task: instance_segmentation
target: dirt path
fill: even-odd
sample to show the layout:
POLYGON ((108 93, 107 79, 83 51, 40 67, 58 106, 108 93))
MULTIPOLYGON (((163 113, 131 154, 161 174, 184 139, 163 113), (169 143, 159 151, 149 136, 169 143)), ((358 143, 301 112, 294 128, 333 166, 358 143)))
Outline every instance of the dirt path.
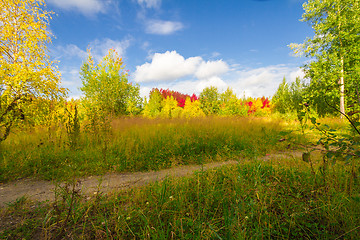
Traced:
MULTIPOLYGON (((100 185, 100 190, 105 193, 143 185, 153 182, 163 180, 166 176, 177 177, 183 177, 194 173, 195 171, 211 169, 225 165, 235 164, 239 161, 234 161, 219 162, 215 162, 202 165, 191 165, 175 167, 158 171, 127 173, 113 173, 102 176, 92 176, 81 179, 81 193, 87 196, 94 195, 99 189, 99 183, 100 185)), ((32 200, 45 201, 47 200, 54 201, 55 196, 54 192, 55 184, 49 181, 45 181, 26 179, 22 179, 17 181, 4 184, 0 184, 0 207, 4 207, 7 203, 11 203, 24 196, 32 200)), ((273 154, 262 157, 263 161, 272 158, 297 158, 301 157, 301 153, 295 152, 292 153, 288 152, 284 153, 273 154)))

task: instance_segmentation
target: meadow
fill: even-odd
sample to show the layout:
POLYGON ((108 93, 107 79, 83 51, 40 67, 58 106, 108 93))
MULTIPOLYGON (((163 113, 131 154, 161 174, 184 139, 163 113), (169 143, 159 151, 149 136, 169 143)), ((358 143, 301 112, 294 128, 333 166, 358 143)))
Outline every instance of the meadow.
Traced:
POLYGON ((108 123, 108 128, 94 132, 84 128, 75 136, 67 134, 66 129, 60 127, 56 129, 33 128, 25 131, 21 130, 16 131, 1 145, 0 166, 0 181, 4 182, 26 177, 49 180, 67 180, 77 177, 93 175, 99 175, 109 172, 140 171, 157 170, 179 165, 200 164, 212 161, 224 161, 228 159, 238 159, 242 157, 254 157, 263 155, 279 148, 278 140, 280 139, 283 128, 277 120, 271 120, 264 118, 212 118, 181 119, 165 119, 123 118, 114 120, 108 123))
MULTIPOLYGON (((284 151, 308 151, 304 148, 319 137, 307 126, 302 128, 298 121, 272 117, 260 118, 250 117, 242 118, 209 117, 194 119, 163 119, 123 118, 114 120, 104 131, 95 133, 82 128, 76 140, 70 138, 65 130, 30 129, 26 135, 19 131, 12 134, 2 147, 1 156, 1 183, 25 177, 68 182, 56 190, 56 202, 34 202, 24 197, 0 210, 0 239, 221 239, 357 239, 360 232, 360 187, 358 177, 360 170, 357 159, 353 159, 353 164, 339 161, 325 166, 323 155, 319 150, 311 153, 312 164, 296 158, 273 158, 264 160, 263 155, 284 151), (114 172, 145 171, 161 169, 179 165, 201 164, 213 161, 225 161, 230 160, 239 160, 238 164, 205 171, 200 171, 192 176, 181 178, 170 178, 144 186, 107 194, 101 192, 91 197, 81 195, 79 177, 114 172)), ((346 131, 348 125, 343 121, 327 119, 321 121, 346 131)))

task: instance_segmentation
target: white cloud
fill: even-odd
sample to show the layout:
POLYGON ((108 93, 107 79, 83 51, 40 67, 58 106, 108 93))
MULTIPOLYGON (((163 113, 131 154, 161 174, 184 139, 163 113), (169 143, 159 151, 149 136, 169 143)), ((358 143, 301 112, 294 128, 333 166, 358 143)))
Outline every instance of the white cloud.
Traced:
POLYGON ((283 65, 274 65, 265 67, 253 69, 247 69, 239 71, 235 71, 232 76, 236 80, 230 81, 229 86, 233 88, 235 93, 239 96, 243 96, 244 95, 253 97, 272 96, 276 91, 283 78, 286 77, 287 81, 294 81, 297 76, 302 77, 303 75, 302 71, 298 67, 294 67, 283 65))
POLYGON ((93 15, 99 13, 105 13, 106 11, 106 5, 110 3, 112 1, 108 0, 57 0, 48 0, 49 3, 58 7, 65 10, 75 10, 80 12, 85 15, 93 15))
POLYGON ((151 63, 146 63, 140 66, 137 66, 134 75, 134 80, 137 82, 166 81, 170 81, 178 79, 195 73, 196 70, 202 60, 201 57, 191 57, 187 59, 180 55, 175 51, 168 51, 164 53, 155 53, 153 57, 151 63))
POLYGON ((208 78, 212 76, 216 76, 227 72, 229 69, 228 64, 225 62, 221 60, 217 60, 219 61, 212 61, 202 62, 195 74, 196 77, 200 79, 208 78))
POLYGON ((168 35, 180 30, 184 27, 182 23, 180 22, 173 21, 153 20, 147 20, 145 23, 145 28, 146 33, 153 34, 164 35, 168 35))
POLYGON ((161 0, 137 0, 138 4, 144 7, 149 8, 159 8, 161 4, 161 0))
POLYGON ((225 91, 228 86, 228 84, 223 81, 220 77, 214 76, 207 79, 198 81, 195 86, 196 86, 196 92, 198 93, 202 92, 203 89, 207 87, 211 87, 212 86, 217 87, 220 92, 225 91))
POLYGON ((300 79, 304 78, 305 74, 303 70, 299 68, 298 69, 297 71, 292 71, 289 76, 291 81, 295 81, 297 77, 300 77, 300 79))
POLYGON ((151 87, 147 87, 141 86, 140 89, 140 97, 144 98, 144 97, 148 98, 146 99, 149 100, 149 94, 152 88, 151 87))
POLYGON ((145 87, 141 86, 141 97, 147 96, 153 87, 167 89, 167 88, 187 94, 200 94, 204 88, 214 86, 218 88, 220 93, 224 91, 229 87, 232 88, 238 97, 243 97, 244 95, 247 97, 263 97, 261 96, 269 97, 273 96, 282 80, 285 75, 287 82, 295 81, 297 76, 303 77, 303 73, 299 68, 286 65, 274 65, 265 67, 251 69, 231 70, 227 72, 226 77, 212 76, 205 79, 193 79, 181 80, 166 82, 158 82, 148 83, 145 87))
POLYGON ((187 76, 192 78, 196 77, 196 78, 204 80, 209 79, 212 77, 220 75, 227 72, 229 69, 228 64, 221 60, 215 61, 209 61, 205 62, 200 56, 192 57, 186 59, 175 51, 168 51, 164 53, 155 53, 152 57, 151 63, 146 63, 140 66, 137 66, 134 75, 134 82, 150 82, 169 81, 173 81, 187 76))

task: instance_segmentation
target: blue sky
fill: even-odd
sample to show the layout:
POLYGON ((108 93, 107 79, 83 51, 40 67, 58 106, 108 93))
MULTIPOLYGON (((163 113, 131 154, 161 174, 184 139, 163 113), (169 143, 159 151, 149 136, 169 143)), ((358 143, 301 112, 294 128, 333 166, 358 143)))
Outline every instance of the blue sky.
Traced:
POLYGON ((114 48, 120 53, 130 74, 129 81, 139 83, 142 96, 146 96, 153 87, 166 88, 190 94, 194 93, 198 94, 207 86, 217 86, 221 92, 230 86, 240 98, 245 95, 255 97, 272 96, 284 76, 290 81, 295 80, 296 76, 302 77, 300 67, 307 59, 293 57, 288 44, 299 43, 312 36, 313 32, 309 25, 299 21, 303 12, 302 5, 306 0, 47 0, 48 10, 55 12, 50 23, 51 31, 55 37, 50 48, 52 58, 60 61, 58 65, 62 75, 62 85, 70 90, 69 96, 76 98, 81 97, 79 70, 87 55, 86 50, 90 47, 96 60, 100 60, 107 52, 109 48, 114 48))

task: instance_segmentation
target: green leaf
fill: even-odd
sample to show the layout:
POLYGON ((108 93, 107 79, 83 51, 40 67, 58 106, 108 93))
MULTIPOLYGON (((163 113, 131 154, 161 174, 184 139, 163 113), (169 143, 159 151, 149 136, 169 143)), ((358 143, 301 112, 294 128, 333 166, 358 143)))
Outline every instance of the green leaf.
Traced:
POLYGON ((312 123, 312 124, 316 124, 316 118, 315 117, 311 117, 310 119, 312 123))

